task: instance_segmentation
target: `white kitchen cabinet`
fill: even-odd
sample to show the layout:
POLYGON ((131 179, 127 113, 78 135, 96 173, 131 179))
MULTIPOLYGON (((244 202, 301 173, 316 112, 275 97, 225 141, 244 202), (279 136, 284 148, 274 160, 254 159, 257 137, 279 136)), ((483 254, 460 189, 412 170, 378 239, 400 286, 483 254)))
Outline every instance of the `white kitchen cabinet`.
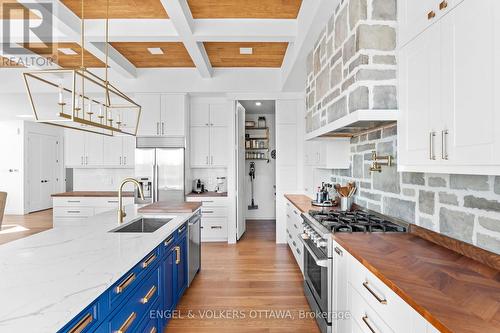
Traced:
POLYGON ((141 117, 138 134, 140 136, 186 136, 187 96, 184 94, 151 94, 136 94, 136 101, 142 108, 141 117))
POLYGON ((228 238, 228 197, 189 197, 185 198, 187 202, 201 202, 202 206, 201 211, 202 215, 201 220, 201 242, 227 242, 228 238))
POLYGON ((91 133, 86 133, 85 138, 85 166, 98 166, 102 165, 103 157, 103 140, 104 136, 102 135, 91 133))
MULTIPOLYGON (((334 242, 333 247, 334 248, 333 255, 333 273, 334 279, 332 287, 333 293, 332 301, 334 311, 344 311, 350 308, 350 299, 348 294, 349 286, 350 258, 348 252, 338 244, 334 242)), ((332 324, 334 332, 350 332, 351 328, 352 322, 343 316, 341 316, 336 320, 334 319, 332 324)))
POLYGON ((85 148, 85 132, 76 130, 65 130, 64 137, 64 151, 65 167, 80 167, 84 166, 85 148))
POLYGON ((200 103, 193 103, 191 107, 190 152, 191 167, 196 168, 223 168, 228 166, 229 147, 231 142, 229 136, 229 129, 228 122, 230 111, 228 104, 218 104, 200 103))
POLYGON ((497 93, 500 83, 500 41, 496 37, 500 31, 500 6, 497 1, 491 0, 478 1, 467 0, 450 3, 452 9, 430 27, 400 50, 399 56, 400 94, 400 104, 401 116, 398 122, 399 171, 409 171, 500 175, 500 135, 497 130, 500 125, 500 116, 497 111, 500 100, 497 93))
POLYGON ((133 168, 135 165, 135 154, 136 142, 136 138, 131 136, 123 136, 122 139, 122 157, 123 155, 122 165, 125 167, 129 167, 133 168))
POLYGON ((103 164, 104 166, 121 168, 119 167, 134 167, 135 159, 135 138, 130 136, 116 136, 112 137, 104 137, 104 151, 103 164))
POLYGON ((301 214, 299 209, 295 206, 289 200, 285 200, 286 208, 285 206, 286 216, 286 230, 287 242, 303 275, 304 269, 304 262, 303 258, 304 254, 304 248, 299 238, 301 238, 301 234, 303 233, 303 224, 301 214))
POLYGON ((350 164, 350 139, 333 139, 335 140, 326 139, 324 140, 306 140, 304 146, 304 159, 305 165, 311 166, 322 169, 348 169, 350 164))
POLYGON ((228 137, 229 139, 228 131, 228 127, 212 127, 210 131, 210 144, 211 158, 210 162, 211 166, 216 167, 226 167, 228 164, 228 158, 229 154, 228 147, 228 137))

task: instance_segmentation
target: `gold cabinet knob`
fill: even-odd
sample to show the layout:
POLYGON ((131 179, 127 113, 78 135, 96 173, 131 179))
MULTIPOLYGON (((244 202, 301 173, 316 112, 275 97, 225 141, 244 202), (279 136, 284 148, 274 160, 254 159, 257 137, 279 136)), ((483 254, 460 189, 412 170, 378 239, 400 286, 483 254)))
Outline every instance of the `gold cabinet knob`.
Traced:
POLYGON ((448 1, 444 0, 440 3, 439 8, 441 10, 443 10, 447 8, 448 6, 448 1))
POLYGON ((431 11, 427 14, 428 20, 429 20, 433 19, 436 15, 435 11, 431 11))

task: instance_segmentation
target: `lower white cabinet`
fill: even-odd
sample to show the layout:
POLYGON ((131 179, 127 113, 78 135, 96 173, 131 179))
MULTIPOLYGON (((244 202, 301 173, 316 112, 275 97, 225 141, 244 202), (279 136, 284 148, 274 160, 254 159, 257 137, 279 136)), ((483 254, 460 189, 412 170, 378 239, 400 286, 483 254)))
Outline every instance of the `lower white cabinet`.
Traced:
MULTIPOLYGON (((112 210, 118 210, 118 197, 53 197, 53 227, 67 227, 83 225, 89 217, 112 210)), ((123 205, 129 205, 134 203, 134 197, 123 197, 123 205)))
MULTIPOLYGON (((440 332, 435 328, 385 284, 341 246, 334 242, 334 248, 342 252, 341 268, 334 269, 334 301, 343 300, 345 305, 338 305, 334 308, 340 311, 347 308, 351 315, 350 326, 349 330, 339 330, 339 332, 366 333, 376 332, 381 333, 435 333, 440 332), (340 290, 347 290, 345 295, 337 294, 340 290), (337 274, 344 274, 337 279, 337 274)), ((335 259, 334 266, 340 262, 335 259)))
POLYGON ((304 272, 304 249, 302 244, 299 239, 303 231, 303 226, 302 222, 301 213, 299 209, 290 202, 291 201, 286 200, 286 224, 287 242, 299 266, 302 273, 304 272))
POLYGON ((202 206, 201 211, 202 215, 201 220, 201 242, 226 242, 228 239, 228 218, 227 197, 187 197, 186 202, 201 202, 202 206))

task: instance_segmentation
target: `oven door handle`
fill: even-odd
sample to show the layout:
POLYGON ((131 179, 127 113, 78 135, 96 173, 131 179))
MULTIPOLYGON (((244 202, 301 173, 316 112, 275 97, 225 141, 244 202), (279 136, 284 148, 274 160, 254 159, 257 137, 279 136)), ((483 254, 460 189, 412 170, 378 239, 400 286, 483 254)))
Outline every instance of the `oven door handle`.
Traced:
POLYGON ((299 240, 304 246, 311 255, 313 258, 317 266, 328 268, 328 259, 322 259, 318 258, 318 257, 311 248, 305 241, 305 240, 300 237, 299 240))

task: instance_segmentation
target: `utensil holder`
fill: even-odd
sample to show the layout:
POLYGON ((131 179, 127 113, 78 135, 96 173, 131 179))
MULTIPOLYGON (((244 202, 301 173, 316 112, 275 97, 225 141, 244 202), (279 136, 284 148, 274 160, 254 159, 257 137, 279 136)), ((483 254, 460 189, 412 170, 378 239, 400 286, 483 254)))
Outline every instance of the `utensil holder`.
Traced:
POLYGON ((352 197, 340 197, 340 207, 341 211, 350 211, 353 203, 354 202, 354 198, 352 197))

